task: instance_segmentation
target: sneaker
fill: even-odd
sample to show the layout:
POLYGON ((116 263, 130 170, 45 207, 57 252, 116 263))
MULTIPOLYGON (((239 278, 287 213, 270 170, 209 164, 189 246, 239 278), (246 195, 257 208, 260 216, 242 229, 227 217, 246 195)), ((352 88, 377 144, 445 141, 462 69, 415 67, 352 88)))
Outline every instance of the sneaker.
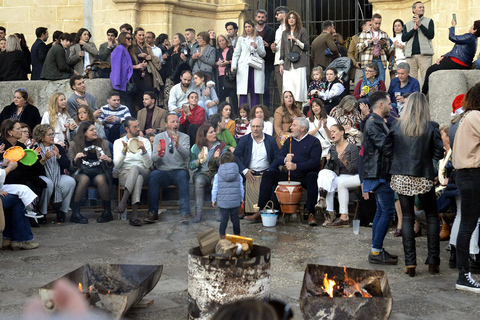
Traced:
POLYGON ((476 293, 480 293, 480 283, 479 283, 473 279, 470 272, 460 272, 456 284, 455 288, 458 290, 462 290, 471 292, 476 293))
POLYGON ((29 250, 38 248, 39 244, 38 243, 30 242, 32 241, 20 242, 12 241, 11 244, 11 249, 12 251, 25 250, 29 250))
POLYGON ((349 220, 344 220, 340 218, 336 218, 334 221, 326 225, 327 228, 348 228, 350 227, 349 220))
POLYGON ((369 263, 376 264, 391 265, 395 265, 398 263, 398 259, 395 259, 393 258, 389 255, 384 252, 386 251, 383 251, 377 255, 375 255, 370 252, 368 259, 369 263))
POLYGON ((4 250, 10 250, 11 248, 11 243, 12 243, 11 239, 4 239, 3 238, 2 243, 1 249, 4 250))
POLYGON ((41 213, 33 210, 27 210, 26 208, 25 212, 25 216, 29 217, 30 218, 36 219, 44 217, 44 214, 41 213))

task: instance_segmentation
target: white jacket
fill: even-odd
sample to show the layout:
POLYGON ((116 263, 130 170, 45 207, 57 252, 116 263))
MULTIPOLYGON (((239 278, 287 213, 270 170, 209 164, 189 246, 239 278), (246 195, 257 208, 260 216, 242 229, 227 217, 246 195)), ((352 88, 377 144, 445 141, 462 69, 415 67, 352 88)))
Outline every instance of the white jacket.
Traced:
MULTIPOLYGON (((248 59, 251 54, 251 47, 248 39, 242 36, 238 38, 232 61, 232 69, 237 69, 236 81, 237 83, 237 95, 248 95, 248 74, 249 72, 248 59)), ((264 70, 258 70, 254 69, 254 86, 256 94, 264 94, 265 77, 264 70)), ((255 55, 263 58, 266 54, 264 46, 263 39, 258 35, 255 40, 256 40, 257 48, 253 50, 255 55)))

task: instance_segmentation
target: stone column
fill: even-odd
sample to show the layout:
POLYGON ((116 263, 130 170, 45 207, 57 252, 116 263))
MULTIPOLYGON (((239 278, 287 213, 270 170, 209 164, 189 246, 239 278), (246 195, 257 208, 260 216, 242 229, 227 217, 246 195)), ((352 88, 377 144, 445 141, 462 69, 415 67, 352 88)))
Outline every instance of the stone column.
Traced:
POLYGON ((94 42, 95 38, 94 28, 93 19, 93 0, 83 0, 83 6, 84 28, 88 29, 92 35, 92 39, 94 42))

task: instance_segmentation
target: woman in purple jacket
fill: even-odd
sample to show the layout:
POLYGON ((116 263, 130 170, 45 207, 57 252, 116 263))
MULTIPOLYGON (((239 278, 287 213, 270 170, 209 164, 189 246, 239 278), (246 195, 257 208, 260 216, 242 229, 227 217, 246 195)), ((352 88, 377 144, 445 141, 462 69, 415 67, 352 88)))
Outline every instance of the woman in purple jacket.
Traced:
POLYGON ((132 45, 132 34, 123 31, 118 37, 118 45, 112 53, 111 56, 111 71, 110 78, 113 88, 119 92, 123 104, 129 108, 131 114, 136 114, 133 103, 133 93, 130 88, 127 91, 127 83, 130 82, 129 86, 133 86, 133 80, 131 79, 134 69, 140 69, 145 68, 147 64, 145 61, 135 65, 133 64, 135 60, 131 51, 132 45))

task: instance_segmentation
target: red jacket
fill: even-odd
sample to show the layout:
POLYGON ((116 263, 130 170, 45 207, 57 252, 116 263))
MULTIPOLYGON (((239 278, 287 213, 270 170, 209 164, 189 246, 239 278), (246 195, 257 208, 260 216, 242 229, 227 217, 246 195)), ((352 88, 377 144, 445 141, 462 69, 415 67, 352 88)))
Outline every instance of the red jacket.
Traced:
MULTIPOLYGON (((357 83, 357 84, 354 91, 353 95, 358 101, 361 97, 360 98, 362 80, 359 80, 357 83)), ((381 91, 387 91, 386 88, 384 81, 381 80, 380 79, 378 87, 379 86, 378 90, 381 91)), ((363 97, 364 99, 365 97, 365 96, 363 97)))
POLYGON ((203 125, 205 121, 205 112, 204 108, 203 108, 198 105, 197 105, 192 109, 190 110, 191 114, 190 116, 186 117, 184 111, 182 111, 182 114, 180 118, 180 124, 186 127, 191 123, 196 125, 199 126, 203 125))

